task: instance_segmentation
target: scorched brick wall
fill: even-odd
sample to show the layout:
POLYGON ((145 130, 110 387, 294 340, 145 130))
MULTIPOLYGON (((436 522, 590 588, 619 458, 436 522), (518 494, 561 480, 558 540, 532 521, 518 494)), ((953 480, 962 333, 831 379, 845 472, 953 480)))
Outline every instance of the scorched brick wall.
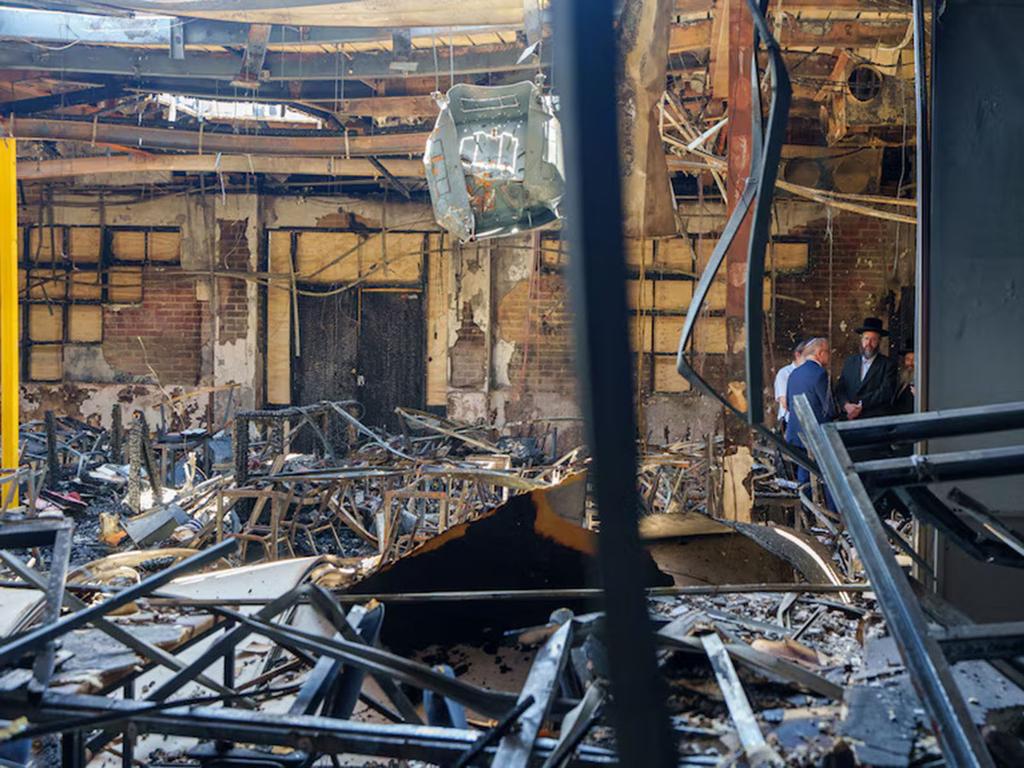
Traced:
MULTIPOLYGON (((218 283, 218 294, 219 342, 224 343, 246 338, 248 330, 248 313, 247 284, 245 280, 230 278, 219 278, 218 283)), ((246 220, 220 221, 220 235, 219 248, 221 265, 228 270, 244 272, 249 270, 249 249, 246 220)))
POLYGON ((542 272, 516 284, 498 303, 498 324, 500 337, 516 345, 509 366, 509 383, 513 392, 556 393, 575 396, 575 385, 572 352, 572 317, 569 310, 568 290, 562 275, 550 272, 542 272))
POLYGON ((794 340, 816 335, 830 337, 835 358, 833 368, 837 371, 843 357, 857 350, 857 337, 853 331, 865 316, 880 316, 888 324, 889 313, 898 297, 901 282, 909 282, 913 256, 913 229, 905 225, 851 213, 836 213, 832 218, 830 243, 827 218, 817 220, 788 234, 809 239, 809 269, 797 275, 780 275, 777 282, 776 361, 788 361, 788 351, 794 340), (829 329, 830 303, 832 323, 829 329), (901 264, 895 263, 898 253, 901 264))
POLYGON ((165 386, 197 384, 200 370, 200 325, 203 307, 196 299, 193 279, 163 274, 156 270, 146 269, 143 275, 143 300, 141 305, 120 308, 108 306, 104 308, 104 325, 103 354, 109 364, 117 370, 136 375, 151 375, 150 365, 165 386))

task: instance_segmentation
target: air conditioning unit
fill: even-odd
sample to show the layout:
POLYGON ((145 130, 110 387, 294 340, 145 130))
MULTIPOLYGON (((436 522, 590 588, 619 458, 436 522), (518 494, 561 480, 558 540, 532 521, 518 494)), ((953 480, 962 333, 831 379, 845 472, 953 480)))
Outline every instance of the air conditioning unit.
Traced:
POLYGON ((853 134, 868 134, 874 129, 912 127, 915 122, 913 83, 894 75, 887 74, 872 64, 855 62, 844 52, 839 57, 827 84, 820 89, 815 98, 821 102, 821 122, 826 131, 828 144, 833 145, 853 134))
POLYGON ((555 114, 552 101, 536 83, 524 82, 505 86, 456 85, 438 100, 441 110, 428 140, 423 159, 436 222, 461 242, 506 236, 547 225, 561 218, 559 207, 564 191, 561 126, 555 114))

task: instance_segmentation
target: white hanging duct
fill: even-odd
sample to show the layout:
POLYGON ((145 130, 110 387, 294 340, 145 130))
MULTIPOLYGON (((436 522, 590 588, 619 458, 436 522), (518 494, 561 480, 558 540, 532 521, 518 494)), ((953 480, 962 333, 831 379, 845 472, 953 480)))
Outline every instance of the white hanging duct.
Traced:
POLYGON ((558 208, 564 191, 561 129, 550 100, 535 83, 525 82, 512 85, 491 87, 460 84, 453 86, 442 101, 440 114, 428 139, 424 161, 436 222, 462 242, 510 235, 539 227, 561 218, 558 208))

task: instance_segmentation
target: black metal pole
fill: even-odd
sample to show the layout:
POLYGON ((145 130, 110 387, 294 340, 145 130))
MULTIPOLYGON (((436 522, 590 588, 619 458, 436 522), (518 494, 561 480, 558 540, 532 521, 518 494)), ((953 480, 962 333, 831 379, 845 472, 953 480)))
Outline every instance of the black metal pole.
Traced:
MULTIPOLYGON (((928 365, 929 269, 931 181, 927 67, 924 12, 926 5, 931 6, 931 0, 913 0, 913 28, 916 124, 915 170, 916 174, 917 220, 916 232, 915 349, 917 353, 915 372, 917 393, 915 399, 918 412, 928 410, 928 388, 927 371, 928 365)), ((931 7, 933 23, 935 8, 931 7)))
POLYGON ((598 565, 607 619, 606 630, 612 689, 611 713, 621 765, 653 767, 674 766, 679 761, 664 706, 664 685, 656 667, 654 646, 641 577, 641 551, 637 529, 636 448, 631 356, 629 352, 617 132, 616 69, 618 54, 613 25, 613 0, 558 0, 554 5, 556 87, 561 100, 566 176, 566 213, 571 254, 568 271, 574 313, 576 364, 582 411, 593 461, 592 477, 601 518, 598 565))

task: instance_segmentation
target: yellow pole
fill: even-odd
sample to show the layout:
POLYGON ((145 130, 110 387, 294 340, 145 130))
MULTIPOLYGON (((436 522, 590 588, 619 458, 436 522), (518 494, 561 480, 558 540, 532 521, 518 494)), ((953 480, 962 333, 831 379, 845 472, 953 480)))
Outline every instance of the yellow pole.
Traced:
MULTIPOLYGON (((19 353, 17 235, 16 158, 15 139, 0 139, 0 444, 0 459, 4 468, 18 469, 19 408, 19 353)), ((18 504, 18 490, 15 484, 11 504, 18 504)))

